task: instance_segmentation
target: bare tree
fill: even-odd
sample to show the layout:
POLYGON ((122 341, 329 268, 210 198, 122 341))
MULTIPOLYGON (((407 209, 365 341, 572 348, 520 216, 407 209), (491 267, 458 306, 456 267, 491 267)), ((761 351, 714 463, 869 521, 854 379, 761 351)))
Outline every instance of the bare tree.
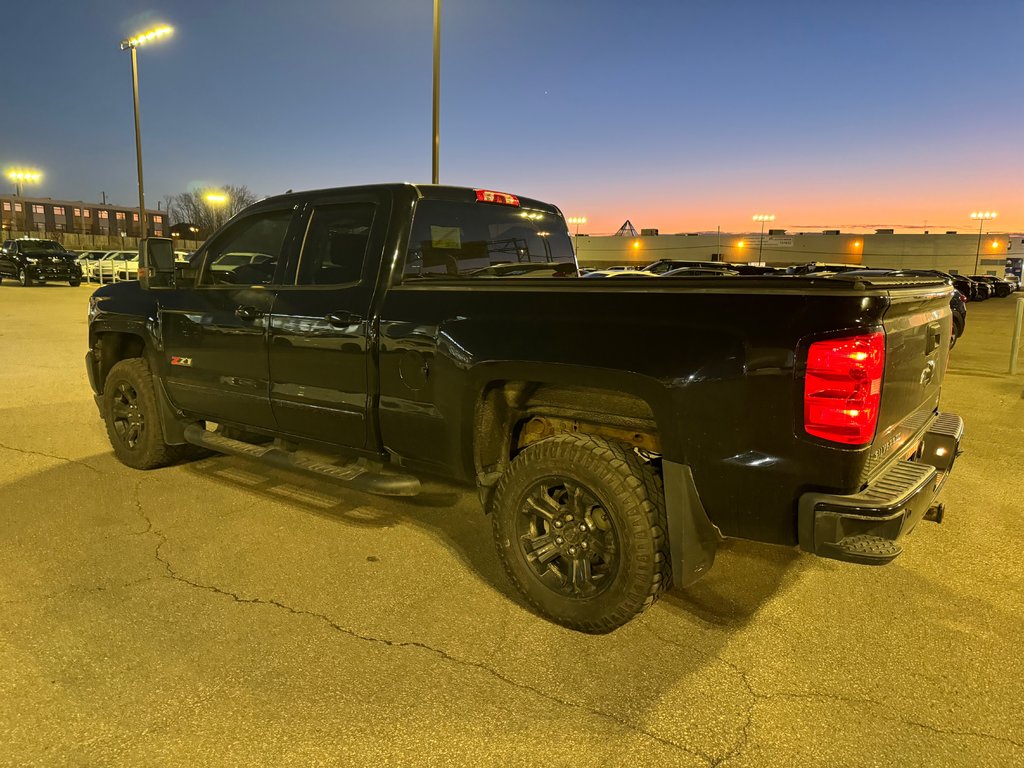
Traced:
POLYGON ((226 200, 222 203, 212 203, 207 200, 207 196, 212 190, 193 190, 166 197, 168 215, 172 224, 186 223, 199 228, 199 238, 206 238, 223 222, 258 200, 257 196, 245 185, 226 185, 215 190, 217 194, 225 196, 226 200))

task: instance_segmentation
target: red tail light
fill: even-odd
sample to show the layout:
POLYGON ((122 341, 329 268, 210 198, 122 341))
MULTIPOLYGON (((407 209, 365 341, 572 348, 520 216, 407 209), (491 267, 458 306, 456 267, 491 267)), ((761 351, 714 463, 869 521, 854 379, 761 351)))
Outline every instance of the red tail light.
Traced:
POLYGON ((850 445, 864 445, 870 443, 874 437, 878 419, 885 358, 885 335, 882 331, 856 336, 813 342, 809 348, 804 389, 804 428, 807 433, 830 441, 850 445))

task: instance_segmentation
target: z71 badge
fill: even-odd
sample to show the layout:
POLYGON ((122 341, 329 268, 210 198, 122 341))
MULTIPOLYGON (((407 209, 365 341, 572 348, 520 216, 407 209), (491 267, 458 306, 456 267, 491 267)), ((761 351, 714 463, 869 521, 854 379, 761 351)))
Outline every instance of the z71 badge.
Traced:
POLYGON ((171 365, 176 366, 192 367, 193 363, 191 357, 172 356, 170 360, 171 365))

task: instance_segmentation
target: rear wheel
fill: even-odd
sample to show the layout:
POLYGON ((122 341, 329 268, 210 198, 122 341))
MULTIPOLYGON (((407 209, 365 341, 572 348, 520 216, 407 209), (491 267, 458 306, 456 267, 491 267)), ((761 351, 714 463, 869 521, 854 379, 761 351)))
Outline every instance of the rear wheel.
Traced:
POLYGON ((148 364, 141 358, 132 358, 115 364, 106 378, 103 395, 105 422, 109 439, 117 457, 123 463, 136 469, 149 469, 167 465, 181 459, 182 453, 178 446, 170 446, 164 443, 156 393, 148 364))
POLYGON ((561 435, 541 441, 523 451, 511 464, 496 488, 492 520, 495 543, 507 573, 530 604, 541 614, 571 629, 593 633, 611 632, 650 606, 670 583, 664 500, 659 476, 628 447, 586 435, 561 435))

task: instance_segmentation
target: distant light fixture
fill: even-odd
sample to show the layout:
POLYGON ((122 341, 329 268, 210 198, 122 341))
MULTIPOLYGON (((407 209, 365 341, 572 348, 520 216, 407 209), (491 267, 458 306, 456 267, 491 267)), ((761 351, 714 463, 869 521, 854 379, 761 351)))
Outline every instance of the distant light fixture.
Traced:
POLYGON ((737 247, 740 248, 744 248, 746 244, 745 245, 745 241, 741 240, 739 242, 738 240, 737 247))
POLYGON ((640 246, 640 241, 638 240, 634 240, 632 244, 633 249, 638 249, 640 246))
POLYGON ((129 38, 122 40, 120 44, 121 50, 136 47, 169 35, 173 32, 173 28, 167 25, 161 25, 157 27, 135 35, 129 38))
POLYGON ((861 242, 859 240, 853 242, 853 246, 854 248, 858 248, 861 246, 861 242))

